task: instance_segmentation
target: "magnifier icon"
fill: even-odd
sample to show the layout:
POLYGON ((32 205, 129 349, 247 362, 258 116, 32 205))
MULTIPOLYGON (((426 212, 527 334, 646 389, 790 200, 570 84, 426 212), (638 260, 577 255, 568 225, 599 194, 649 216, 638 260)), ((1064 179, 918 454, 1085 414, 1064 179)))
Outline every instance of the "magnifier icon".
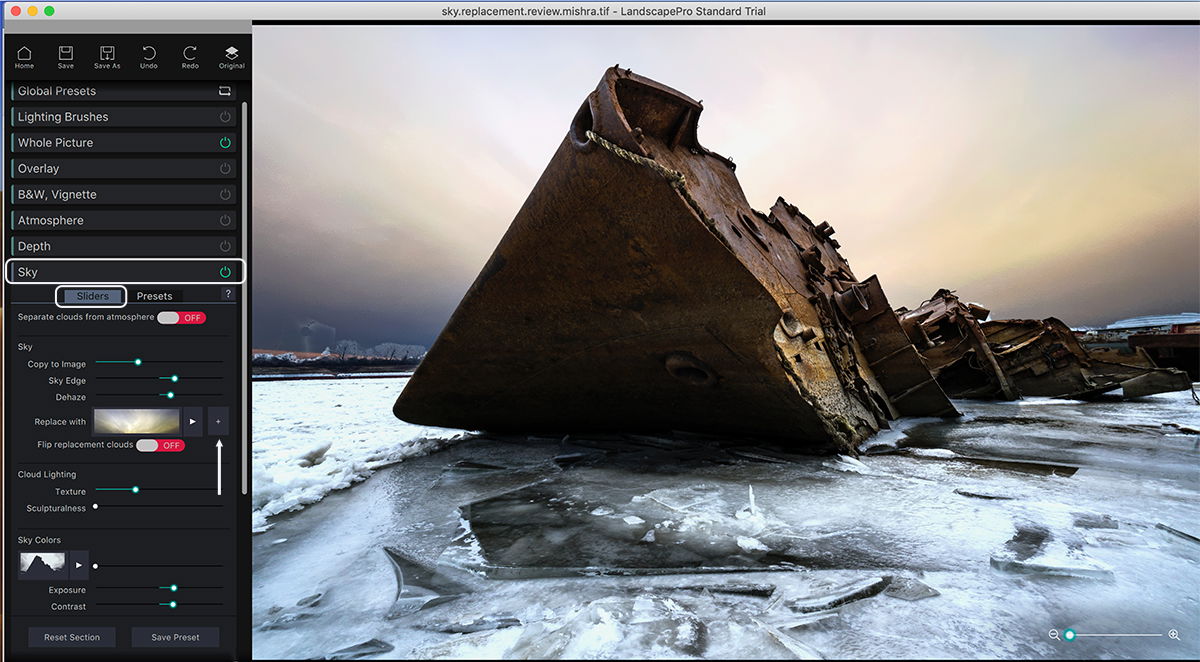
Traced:
POLYGON ((1048 634, 1051 639, 1061 641, 1060 636, 1059 630, 1055 629, 1050 629, 1048 634))
POLYGON ((1167 636, 1171 639, 1179 641, 1180 640, 1178 631, 1176 629, 1172 629, 1168 631, 1167 636))

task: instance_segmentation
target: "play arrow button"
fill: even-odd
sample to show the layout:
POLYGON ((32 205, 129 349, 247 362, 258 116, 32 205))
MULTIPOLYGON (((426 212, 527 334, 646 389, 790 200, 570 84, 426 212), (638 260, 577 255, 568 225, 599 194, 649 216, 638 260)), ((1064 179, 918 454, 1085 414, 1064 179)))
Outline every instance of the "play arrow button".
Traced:
POLYGON ((181 435, 185 437, 203 436, 204 432, 204 409, 200 407, 184 407, 181 413, 183 422, 181 435))
POLYGON ((82 564, 78 562, 75 563, 75 568, 77 569, 82 567, 82 564))

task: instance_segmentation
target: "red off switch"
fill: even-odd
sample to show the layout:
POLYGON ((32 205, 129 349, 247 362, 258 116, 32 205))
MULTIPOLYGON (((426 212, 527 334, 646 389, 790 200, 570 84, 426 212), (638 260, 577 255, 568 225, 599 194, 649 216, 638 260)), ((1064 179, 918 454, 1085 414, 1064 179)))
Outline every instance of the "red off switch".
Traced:
POLYGON ((184 449, 186 445, 184 441, 180 439, 139 439, 136 444, 136 449, 140 452, 180 452, 184 449))
POLYGON ((163 311, 158 313, 157 318, 158 323, 166 325, 187 324, 203 324, 206 320, 206 313, 198 311, 163 311))

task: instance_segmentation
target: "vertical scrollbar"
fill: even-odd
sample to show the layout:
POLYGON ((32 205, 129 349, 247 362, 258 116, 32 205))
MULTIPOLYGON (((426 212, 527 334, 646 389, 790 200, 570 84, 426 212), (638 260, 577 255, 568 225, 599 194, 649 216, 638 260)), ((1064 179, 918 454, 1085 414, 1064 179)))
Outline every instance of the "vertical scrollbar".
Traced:
MULTIPOLYGON (((248 455, 249 425, 249 412, 246 404, 249 399, 249 347, 247 295, 247 285, 243 285, 243 292, 239 299, 241 311, 241 370, 246 390, 241 396, 240 429, 239 443, 241 468, 241 494, 248 495, 249 466, 248 455)), ((249 284, 249 256, 247 252, 248 240, 249 213, 248 200, 249 195, 248 178, 249 167, 248 160, 248 105, 244 100, 240 106, 240 124, 241 222, 240 226, 242 257, 246 258, 242 283, 249 284)))

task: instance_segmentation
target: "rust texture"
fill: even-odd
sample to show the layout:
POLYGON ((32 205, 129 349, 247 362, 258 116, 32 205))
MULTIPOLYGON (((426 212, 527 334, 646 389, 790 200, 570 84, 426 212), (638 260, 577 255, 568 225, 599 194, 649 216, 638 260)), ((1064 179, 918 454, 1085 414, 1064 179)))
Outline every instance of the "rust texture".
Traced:
POLYGON ((859 282, 841 256, 828 223, 815 223, 781 198, 768 215, 751 208, 735 176, 733 162, 702 147, 696 137, 701 105, 686 95, 624 69, 610 68, 578 111, 564 140, 494 252, 394 406, 396 416, 415 423, 480 430, 534 432, 682 430, 772 437, 801 450, 853 452, 859 442, 897 417, 958 414, 905 334, 875 276, 859 282))
POLYGON ((900 312, 901 321, 913 343, 919 350, 947 394, 952 397, 962 398, 1011 400, 1019 397, 1019 393, 1000 366, 980 325, 980 321, 988 318, 990 311, 975 304, 962 302, 950 290, 941 289, 915 310, 900 312))
POLYGON ((1158 366, 1173 367, 1184 371, 1193 382, 1200 381, 1200 324, 1181 324, 1173 326, 1169 333, 1139 333, 1128 336, 1128 345, 1137 351, 1147 353, 1158 366))
POLYGON ((1014 399, 1024 395, 1086 399, 1120 389, 1126 398, 1191 388, 1191 379, 1181 371, 1158 366, 1146 352, 1135 348, 1124 352, 1084 347, 1073 332, 1058 319, 986 321, 991 311, 977 304, 962 302, 951 290, 941 289, 914 310, 897 310, 906 332, 927 363, 945 392, 952 397, 976 399, 1014 399))
POLYGON ((1083 347, 1070 329, 1056 317, 1043 320, 1001 320, 984 322, 981 326, 1000 365, 1016 386, 1021 395, 1075 398, 1085 399, 1120 389, 1125 397, 1139 397, 1151 394, 1189 389, 1192 383, 1186 373, 1176 369, 1147 366, 1141 363, 1144 353, 1128 359, 1114 360, 1112 356, 1092 355, 1083 347))

